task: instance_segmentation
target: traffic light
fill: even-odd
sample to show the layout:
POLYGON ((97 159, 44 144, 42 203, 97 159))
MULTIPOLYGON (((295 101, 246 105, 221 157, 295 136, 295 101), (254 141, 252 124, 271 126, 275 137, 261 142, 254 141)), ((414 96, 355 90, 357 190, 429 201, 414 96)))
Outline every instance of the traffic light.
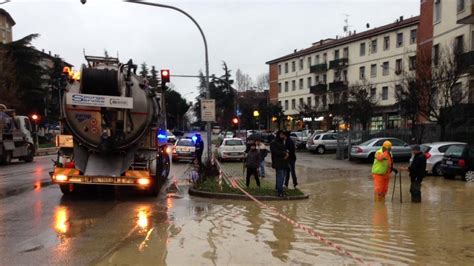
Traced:
POLYGON ((170 82, 170 71, 167 69, 163 69, 160 71, 161 77, 161 83, 163 87, 164 85, 165 87, 166 83, 170 82))
POLYGON ((37 114, 33 114, 31 117, 34 121, 35 123, 39 118, 39 116, 37 114))
POLYGON ((234 125, 238 125, 240 121, 239 120, 237 117, 234 117, 232 120, 232 124, 234 125))

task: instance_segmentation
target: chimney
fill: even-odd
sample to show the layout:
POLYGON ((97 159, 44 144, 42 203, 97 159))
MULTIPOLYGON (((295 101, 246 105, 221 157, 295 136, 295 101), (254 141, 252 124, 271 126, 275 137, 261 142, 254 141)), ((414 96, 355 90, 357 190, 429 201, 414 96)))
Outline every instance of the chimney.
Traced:
POLYGON ((355 35, 356 34, 356 30, 355 29, 353 34, 355 35))
POLYGON ((403 16, 400 16, 399 19, 400 22, 402 22, 404 18, 403 16))
POLYGON ((44 53, 44 49, 42 49, 42 53, 44 53))
POLYGON ((294 53, 298 52, 297 51, 297 49, 294 49, 294 53))
POLYGON ((323 44, 323 40, 321 38, 320 43, 321 46, 323 44))
POLYGON ((48 53, 51 57, 51 51, 48 51, 48 53))

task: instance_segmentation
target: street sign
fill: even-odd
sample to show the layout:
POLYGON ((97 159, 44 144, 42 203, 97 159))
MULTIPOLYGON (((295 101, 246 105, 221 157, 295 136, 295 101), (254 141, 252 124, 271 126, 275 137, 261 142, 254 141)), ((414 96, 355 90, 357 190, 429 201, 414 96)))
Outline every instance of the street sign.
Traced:
POLYGON ((210 122, 214 122, 215 120, 215 100, 213 99, 201 99, 201 121, 210 122))

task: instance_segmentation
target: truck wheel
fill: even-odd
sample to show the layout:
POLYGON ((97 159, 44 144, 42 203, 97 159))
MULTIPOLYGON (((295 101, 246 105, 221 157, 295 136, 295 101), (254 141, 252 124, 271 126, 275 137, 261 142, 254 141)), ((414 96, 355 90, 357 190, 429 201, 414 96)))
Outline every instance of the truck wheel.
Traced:
POLYGON ((441 165, 442 164, 438 163, 433 167, 432 173, 433 172, 434 175, 441 176, 443 175, 443 173, 441 169, 441 165))
POLYGON ((159 193, 160 187, 159 180, 157 176, 153 176, 152 178, 152 182, 148 190, 148 195, 152 197, 157 197, 159 193))
POLYGON ((34 160, 35 150, 33 146, 29 145, 28 148, 28 155, 24 157, 23 158, 24 162, 32 162, 34 160))
POLYGON ((3 161, 2 163, 6 165, 10 164, 12 159, 12 151, 5 151, 4 149, 3 161))
POLYGON ((73 192, 71 188, 70 190, 69 184, 65 184, 63 185, 59 185, 60 189, 64 196, 65 195, 71 195, 73 192))
POLYGON ((325 152, 325 147, 323 146, 318 146, 316 150, 318 154, 324 154, 325 152))

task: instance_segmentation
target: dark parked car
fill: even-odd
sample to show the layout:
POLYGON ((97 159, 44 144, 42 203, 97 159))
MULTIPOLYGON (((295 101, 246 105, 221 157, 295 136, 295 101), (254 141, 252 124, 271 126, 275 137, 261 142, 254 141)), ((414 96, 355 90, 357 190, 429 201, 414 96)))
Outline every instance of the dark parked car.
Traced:
POLYGON ((474 146, 465 145, 459 144, 461 145, 454 145, 448 148, 448 149, 445 153, 441 163, 441 170, 444 177, 448 179, 452 179, 456 176, 461 176, 464 181, 468 171, 474 171, 474 146))

